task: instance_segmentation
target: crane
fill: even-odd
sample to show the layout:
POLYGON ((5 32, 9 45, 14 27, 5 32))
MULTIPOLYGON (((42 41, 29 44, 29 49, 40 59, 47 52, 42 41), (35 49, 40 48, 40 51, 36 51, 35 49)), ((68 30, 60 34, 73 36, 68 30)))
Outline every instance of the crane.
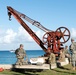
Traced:
POLYGON ((49 50, 54 53, 57 53, 63 48, 62 45, 67 42, 70 38, 70 31, 65 27, 60 27, 55 31, 50 30, 41 25, 39 22, 34 20, 30 18, 24 14, 20 12, 19 12, 11 7, 9 6, 7 6, 9 18, 10 21, 11 19, 11 15, 13 15, 16 19, 24 28, 36 42, 45 52, 47 55, 49 50), (46 32, 44 35, 42 40, 40 40, 40 38, 29 28, 31 27, 27 27, 29 26, 22 20, 22 18, 29 22, 33 25, 39 28, 45 32, 46 32))

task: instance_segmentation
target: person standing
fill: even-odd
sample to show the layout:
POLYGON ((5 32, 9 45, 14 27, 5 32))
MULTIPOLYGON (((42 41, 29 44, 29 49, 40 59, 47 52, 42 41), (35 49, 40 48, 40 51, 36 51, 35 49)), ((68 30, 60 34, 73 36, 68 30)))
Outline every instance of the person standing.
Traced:
POLYGON ((75 70, 76 68, 76 43, 74 39, 72 37, 71 41, 72 45, 71 43, 70 48, 72 52, 72 62, 73 70, 75 70))
POLYGON ((65 56, 66 57, 68 57, 68 53, 69 55, 68 50, 68 46, 65 46, 64 50, 65 56))
POLYGON ((25 64, 24 59, 26 55, 26 53, 23 47, 24 47, 23 44, 20 44, 20 47, 16 49, 15 53, 17 58, 16 66, 17 65, 24 65, 25 64))
POLYGON ((69 62, 70 65, 71 62, 71 56, 69 51, 68 46, 65 46, 64 51, 65 57, 68 58, 69 62))

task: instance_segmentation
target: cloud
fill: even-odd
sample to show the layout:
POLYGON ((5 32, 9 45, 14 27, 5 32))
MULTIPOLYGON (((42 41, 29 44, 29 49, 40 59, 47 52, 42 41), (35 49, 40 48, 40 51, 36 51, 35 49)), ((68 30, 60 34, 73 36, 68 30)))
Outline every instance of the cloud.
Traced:
POLYGON ((16 35, 18 34, 11 29, 8 29, 6 32, 6 34, 3 39, 5 43, 10 43, 14 40, 16 35))
MULTIPOLYGON (((26 30, 24 30, 24 28, 20 26, 18 29, 18 31, 14 31, 13 29, 8 29, 4 31, 4 32, 0 34, 0 43, 7 43, 5 44, 14 43, 24 43, 29 42, 27 43, 31 42, 35 42, 34 41, 31 36, 30 36, 26 30)), ((42 39, 43 33, 39 30, 35 31, 34 31, 37 35, 38 37, 42 39)))
POLYGON ((71 37, 76 38, 76 29, 74 28, 72 28, 71 31, 71 37))
MULTIPOLYGON (((18 29, 17 36, 16 35, 16 40, 14 41, 19 42, 21 41, 22 42, 34 42, 33 38, 29 35, 29 34, 24 28, 20 26, 18 29)), ((34 31, 39 38, 43 37, 42 36, 42 34, 40 30, 36 30, 38 31, 34 31)))
MULTIPOLYGON (((4 30, 0 29, 0 43, 7 43, 5 44, 12 43, 27 43, 34 42, 33 38, 29 35, 29 34, 24 28, 20 26, 17 31, 16 31, 12 29, 8 29, 3 31, 4 30)), ((34 31, 38 37, 42 40, 42 37, 44 33, 42 31, 38 30, 36 31, 34 31)), ((74 28, 72 28, 71 31, 71 37, 76 38, 76 29, 74 28)))
POLYGON ((16 33, 11 29, 7 29, 4 33, 3 31, 3 36, 1 33, 0 38, 0 43, 12 43, 12 41, 16 38, 14 37, 18 34, 16 33))

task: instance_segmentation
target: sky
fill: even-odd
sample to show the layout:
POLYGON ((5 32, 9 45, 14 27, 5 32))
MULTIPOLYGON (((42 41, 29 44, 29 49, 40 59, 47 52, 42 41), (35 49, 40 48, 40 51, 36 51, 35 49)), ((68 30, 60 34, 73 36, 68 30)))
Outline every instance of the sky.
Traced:
MULTIPOLYGON (((70 31, 71 35, 71 39, 72 37, 76 39, 76 0, 0 0, 0 50, 14 50, 19 47, 20 44, 24 44, 25 51, 26 50, 41 50, 41 48, 30 36, 24 29, 17 21, 12 15, 11 21, 10 22, 8 16, 7 11, 8 13, 7 8, 7 6, 10 6, 20 12, 23 13, 29 17, 35 20, 40 22, 43 26, 49 29, 54 31, 58 28, 64 26, 62 27, 67 27, 70 31)), ((38 28, 34 26, 26 21, 25 21, 30 28, 36 33, 38 37, 42 40, 42 38, 45 33, 46 32, 44 32, 38 28)), ((70 40, 64 45, 69 45, 71 43, 70 40)))

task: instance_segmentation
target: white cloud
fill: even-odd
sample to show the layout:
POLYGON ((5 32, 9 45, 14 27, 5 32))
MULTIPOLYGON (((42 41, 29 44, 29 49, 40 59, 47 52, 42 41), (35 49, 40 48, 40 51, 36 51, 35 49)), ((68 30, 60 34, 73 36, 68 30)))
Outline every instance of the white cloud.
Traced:
POLYGON ((71 37, 76 38, 76 29, 74 28, 72 28, 71 33, 71 37))
MULTIPOLYGON (((24 28, 20 26, 21 27, 19 27, 17 32, 12 29, 8 29, 6 30, 1 34, 0 35, 0 43, 8 43, 6 44, 11 43, 23 43, 30 42, 34 42, 34 41, 31 36, 30 36, 26 30, 24 30, 24 28)), ((37 35, 38 37, 42 39, 42 37, 43 33, 39 30, 38 31, 34 31, 37 35)))
POLYGON ((15 36, 18 34, 11 29, 8 29, 6 32, 6 34, 3 39, 5 43, 12 43, 13 40, 14 42, 15 36))
MULTIPOLYGON (((5 30, 4 31, 0 29, 0 43, 8 43, 6 44, 11 43, 26 43, 27 41, 27 43, 31 42, 35 42, 34 41, 31 36, 30 36, 26 30, 24 30, 24 28, 20 26, 18 29, 18 31, 14 31, 13 29, 9 29, 5 30)), ((36 31, 34 31, 38 37, 42 40, 42 37, 44 33, 42 31, 38 30, 36 31)), ((74 28, 72 28, 71 31, 71 37, 72 37, 76 38, 76 29, 74 28)))
POLYGON ((15 37, 17 34, 11 29, 7 29, 6 32, 3 33, 3 36, 1 33, 0 38, 0 43, 12 43, 13 40, 14 42, 15 37))

